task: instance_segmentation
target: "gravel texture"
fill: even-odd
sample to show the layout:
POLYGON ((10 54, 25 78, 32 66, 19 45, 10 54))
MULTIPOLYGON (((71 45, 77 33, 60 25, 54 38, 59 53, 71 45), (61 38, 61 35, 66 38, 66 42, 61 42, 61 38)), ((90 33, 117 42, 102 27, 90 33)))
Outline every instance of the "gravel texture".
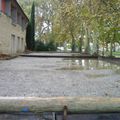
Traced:
POLYGON ((93 60, 73 59, 51 58, 33 58, 20 57, 10 60, 0 61, 0 96, 17 96, 38 97, 69 96, 103 96, 116 97, 120 97, 120 66, 101 61, 93 60))

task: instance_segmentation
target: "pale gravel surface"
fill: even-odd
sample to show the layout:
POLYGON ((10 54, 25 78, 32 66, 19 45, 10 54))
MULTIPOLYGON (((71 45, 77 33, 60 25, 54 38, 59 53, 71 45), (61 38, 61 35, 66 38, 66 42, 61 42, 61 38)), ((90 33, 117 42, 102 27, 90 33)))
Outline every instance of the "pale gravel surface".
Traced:
POLYGON ((62 96, 103 96, 116 97, 120 97, 120 66, 110 64, 106 62, 101 61, 97 62, 96 60, 85 60, 79 61, 74 59, 72 60, 67 60, 60 58, 32 58, 18 57, 18 58, 6 61, 0 61, 0 96, 35 96, 41 97, 62 96))

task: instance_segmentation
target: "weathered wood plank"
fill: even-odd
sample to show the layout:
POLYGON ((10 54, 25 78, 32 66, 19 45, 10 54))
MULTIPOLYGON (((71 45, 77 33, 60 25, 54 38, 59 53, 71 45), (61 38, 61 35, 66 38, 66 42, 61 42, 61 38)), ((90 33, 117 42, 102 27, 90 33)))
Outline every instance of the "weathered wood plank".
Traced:
POLYGON ((99 97, 99 98, 94 97, 88 98, 90 97, 64 97, 46 98, 40 98, 30 97, 26 98, 22 97, 0 97, 0 112, 35 112, 50 112, 54 111, 55 112, 59 112, 63 111, 64 106, 67 106, 68 110, 68 112, 76 113, 98 113, 115 112, 120 112, 120 98, 105 98, 99 97))

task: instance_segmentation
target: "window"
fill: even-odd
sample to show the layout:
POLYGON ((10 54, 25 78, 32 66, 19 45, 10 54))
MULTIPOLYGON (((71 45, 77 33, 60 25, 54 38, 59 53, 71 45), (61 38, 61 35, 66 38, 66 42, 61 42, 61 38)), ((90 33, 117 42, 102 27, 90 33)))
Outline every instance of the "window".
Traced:
POLYGON ((15 40, 15 35, 13 34, 12 33, 11 37, 14 42, 15 40))
POLYGON ((22 30, 24 30, 24 18, 22 16, 22 30))
POLYGON ((1 2, 3 1, 0 0, 0 13, 2 9, 1 6, 1 2))
POLYGON ((12 15, 11 14, 11 1, 9 0, 0 0, 0 12, 2 12, 8 16, 12 15))
POLYGON ((24 17, 22 19, 22 30, 25 30, 27 26, 27 24, 25 23, 27 23, 24 17))
POLYGON ((17 16, 17 24, 21 25, 22 20, 21 15, 18 11, 17 16))
POLYGON ((17 22, 17 9, 13 7, 11 9, 11 13, 12 23, 16 24, 17 22))
POLYGON ((6 0, 6 6, 5 11, 6 15, 10 16, 11 14, 11 4, 10 0, 6 0))
POLYGON ((6 10, 6 1, 5 0, 1 0, 1 8, 3 13, 7 12, 6 11, 5 8, 6 10))

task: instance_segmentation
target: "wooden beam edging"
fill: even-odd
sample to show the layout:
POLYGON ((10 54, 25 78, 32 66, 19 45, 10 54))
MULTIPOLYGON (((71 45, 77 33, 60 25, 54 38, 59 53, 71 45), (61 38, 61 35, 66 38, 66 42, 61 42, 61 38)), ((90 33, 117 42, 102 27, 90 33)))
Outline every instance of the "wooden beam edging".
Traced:
POLYGON ((68 112, 75 113, 105 113, 120 112, 120 98, 114 98, 92 97, 62 97, 46 98, 28 97, 0 97, 0 113, 7 112, 7 113, 16 112, 33 112, 37 113, 44 112, 62 112, 64 107, 67 106, 68 112))
POLYGON ((78 58, 91 59, 98 59, 98 56, 80 56, 72 55, 74 56, 70 55, 31 55, 27 54, 29 55, 19 55, 22 57, 26 57, 30 58, 28 57, 39 58, 78 58))

